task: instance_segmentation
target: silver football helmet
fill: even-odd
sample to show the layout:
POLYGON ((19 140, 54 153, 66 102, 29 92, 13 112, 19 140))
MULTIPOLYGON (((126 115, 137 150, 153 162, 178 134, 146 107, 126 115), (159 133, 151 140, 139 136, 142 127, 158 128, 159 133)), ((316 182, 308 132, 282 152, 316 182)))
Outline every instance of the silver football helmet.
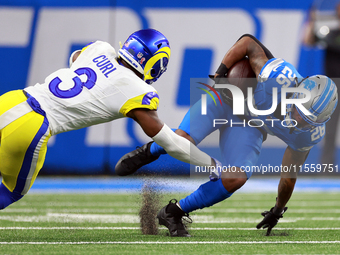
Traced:
MULTIPOLYGON (((337 88, 335 84, 331 79, 326 76, 322 75, 315 75, 302 80, 297 87, 306 89, 311 92, 311 96, 310 100, 302 104, 312 115, 305 115, 299 108, 295 108, 304 121, 309 124, 301 128, 295 126, 295 130, 300 131, 308 131, 327 122, 330 118, 336 107, 338 102, 338 97, 337 88)), ((291 120, 295 120, 292 116, 293 106, 292 104, 287 104, 287 111, 286 120, 293 128, 293 124, 291 120)), ((305 94, 301 93, 293 93, 292 98, 303 98, 305 94)))

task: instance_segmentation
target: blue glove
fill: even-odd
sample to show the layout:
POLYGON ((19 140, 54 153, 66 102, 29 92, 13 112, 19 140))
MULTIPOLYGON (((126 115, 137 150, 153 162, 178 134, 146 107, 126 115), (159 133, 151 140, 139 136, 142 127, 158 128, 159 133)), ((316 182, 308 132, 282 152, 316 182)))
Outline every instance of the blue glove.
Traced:
POLYGON ((211 168, 209 177, 211 181, 216 181, 220 179, 221 177, 223 166, 221 162, 214 158, 212 158, 215 162, 216 166, 214 169, 213 167, 211 168))

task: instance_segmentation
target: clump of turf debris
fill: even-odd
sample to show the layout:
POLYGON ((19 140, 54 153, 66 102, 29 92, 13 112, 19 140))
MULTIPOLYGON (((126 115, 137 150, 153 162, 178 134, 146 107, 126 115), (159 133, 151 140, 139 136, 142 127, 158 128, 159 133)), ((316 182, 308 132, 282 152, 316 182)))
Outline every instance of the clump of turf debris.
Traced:
POLYGON ((161 193, 155 186, 154 180, 150 179, 146 179, 142 188, 141 193, 141 207, 139 213, 140 218, 140 222, 142 234, 147 235, 158 235, 158 224, 156 218, 156 216, 160 208, 161 193))

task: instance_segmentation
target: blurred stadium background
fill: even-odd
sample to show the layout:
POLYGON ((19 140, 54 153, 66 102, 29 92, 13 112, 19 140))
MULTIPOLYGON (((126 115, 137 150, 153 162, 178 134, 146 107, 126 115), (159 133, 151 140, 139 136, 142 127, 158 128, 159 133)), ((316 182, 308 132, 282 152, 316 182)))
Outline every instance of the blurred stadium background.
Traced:
MULTIPOLYGON (((242 34, 251 33, 261 40, 272 52, 277 57, 281 57, 295 65, 303 76, 323 73, 323 48, 308 48, 302 45, 302 33, 308 12, 313 4, 312 0, 260 1, 247 0, 239 1, 212 1, 198 0, 194 1, 116 0, 103 0, 99 1, 83 0, 0 0, 0 94, 17 89, 43 82, 45 77, 56 70, 67 66, 69 57, 72 52, 95 40, 108 41, 118 50, 120 41, 124 42, 129 34, 137 30, 150 27, 160 30, 168 37, 172 50, 171 58, 168 70, 155 85, 160 97, 159 117, 172 128, 177 128, 190 104, 189 90, 190 78, 205 77, 215 71, 225 53, 242 34)), ((114 174, 114 166, 121 156, 150 140, 134 122, 126 118, 121 120, 76 131, 58 135, 50 140, 46 161, 41 173, 52 175, 68 174, 91 175, 114 174)), ((259 164, 268 165, 280 165, 285 145, 277 139, 270 138, 265 142, 259 164)), ((165 155, 158 161, 150 165, 148 169, 157 172, 161 171, 175 175, 189 173, 189 166, 165 155)), ((332 15, 336 1, 327 0, 315 3, 322 12, 332 15)), ((320 145, 312 149, 307 163, 319 163, 320 145)), ((215 147, 203 142, 201 147, 214 155, 218 153, 215 147)), ((339 135, 336 142, 340 146, 339 135)), ((339 159, 339 148, 337 154, 339 159)))

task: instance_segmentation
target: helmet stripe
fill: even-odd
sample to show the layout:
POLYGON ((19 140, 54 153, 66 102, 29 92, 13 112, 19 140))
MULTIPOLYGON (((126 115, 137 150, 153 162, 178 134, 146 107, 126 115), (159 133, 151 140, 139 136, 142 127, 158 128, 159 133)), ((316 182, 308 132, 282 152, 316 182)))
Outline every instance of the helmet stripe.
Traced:
POLYGON ((170 53, 171 51, 169 47, 162 47, 164 48, 160 48, 157 52, 155 52, 154 56, 149 59, 145 65, 144 72, 144 80, 151 80, 156 77, 154 77, 152 76, 150 71, 157 62, 158 61, 164 58, 170 58, 170 53))

